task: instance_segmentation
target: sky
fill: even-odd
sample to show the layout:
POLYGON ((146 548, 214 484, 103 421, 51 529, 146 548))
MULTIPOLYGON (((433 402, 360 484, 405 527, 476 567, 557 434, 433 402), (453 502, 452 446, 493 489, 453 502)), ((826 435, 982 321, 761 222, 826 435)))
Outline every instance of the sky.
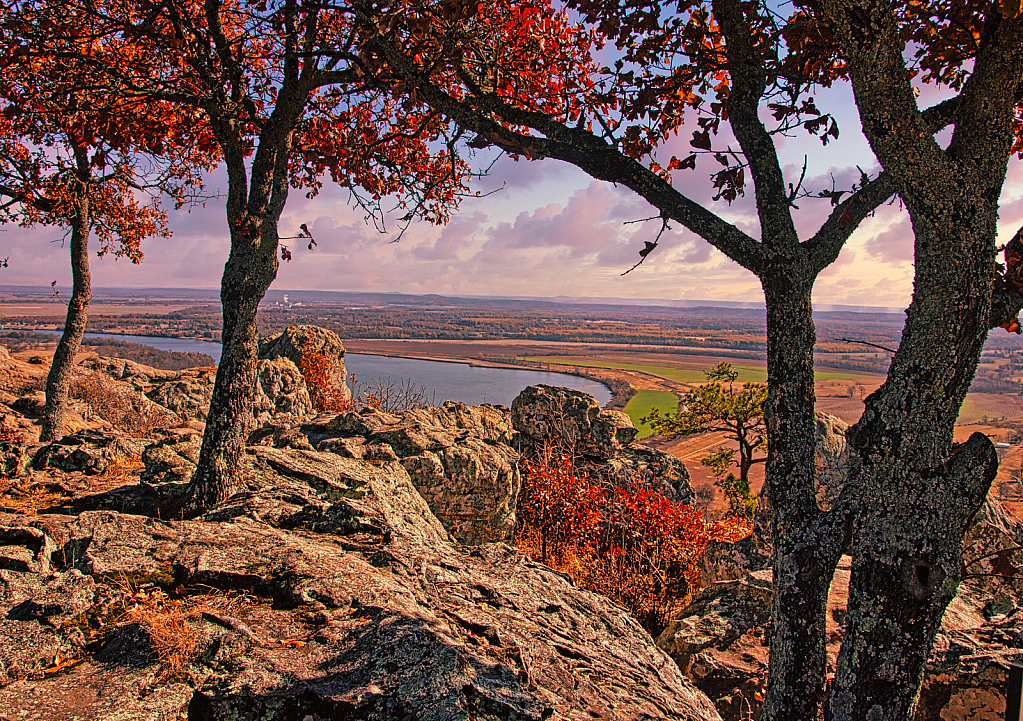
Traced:
MULTIPOLYGON (((297 235, 299 224, 307 223, 318 245, 310 252, 301 241, 288 241, 294 259, 282 264, 270 294, 291 290, 375 291, 468 296, 555 296, 759 302, 764 299, 757 279, 692 233, 674 225, 642 266, 622 276, 639 258, 638 251, 658 233, 660 221, 634 223, 657 212, 631 190, 592 179, 570 165, 552 160, 515 162, 503 156, 475 187, 487 197, 466 199, 445 227, 414 223, 396 243, 395 216, 382 234, 348 203, 348 192, 328 184, 315 199, 307 199, 302 191, 292 191, 279 227, 281 236, 297 235)), ((212 199, 203 207, 171 213, 172 238, 145 241, 143 263, 92 256, 93 287, 217 288, 230 245, 222 200, 212 199)), ((907 214, 896 204, 883 207, 857 229, 834 264, 822 273, 815 286, 815 304, 906 308, 912 293, 912 236, 907 214)), ((818 94, 817 106, 838 117, 841 138, 825 146, 810 137, 778 138, 787 182, 797 181, 806 157, 806 188, 813 190, 848 187, 860 175, 857 166, 874 175, 879 168, 861 133, 851 93, 842 86, 818 94)), ((70 288, 68 251, 60 228, 25 229, 0 226, 0 258, 9 258, 7 268, 0 268, 0 284, 70 288)), ((745 197, 734 203, 713 202, 709 174, 720 166, 704 158, 695 171, 674 171, 673 185, 753 236, 759 237, 751 183, 745 197)), ((1013 159, 1002 198, 998 241, 1006 243, 1023 223, 1023 162, 1013 159)), ((827 199, 804 199, 795 218, 803 239, 810 237, 831 211, 827 199)), ((688 125, 659 152, 663 158, 688 155, 692 127, 688 125)), ((208 180, 209 191, 226 191, 225 174, 216 171, 208 180)))

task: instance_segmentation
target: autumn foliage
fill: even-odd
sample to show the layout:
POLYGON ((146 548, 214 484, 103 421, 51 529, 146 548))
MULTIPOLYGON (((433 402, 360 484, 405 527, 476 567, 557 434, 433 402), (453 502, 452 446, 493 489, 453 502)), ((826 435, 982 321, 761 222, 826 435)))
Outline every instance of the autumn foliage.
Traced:
POLYGON ((355 407, 351 398, 335 385, 330 376, 331 359, 324 353, 314 350, 305 350, 299 362, 298 367, 306 383, 307 391, 314 409, 319 412, 337 413, 354 411, 355 407))
POLYGON ((570 457, 555 458, 549 457, 522 461, 523 487, 517 508, 518 520, 516 536, 520 549, 556 569, 569 573, 579 586, 601 593, 629 609, 649 631, 657 632, 665 626, 672 613, 687 604, 699 582, 699 557, 708 541, 716 539, 733 540, 750 532, 747 526, 733 518, 719 524, 708 524, 703 513, 663 495, 658 489, 638 479, 624 486, 606 487, 575 470, 570 457))

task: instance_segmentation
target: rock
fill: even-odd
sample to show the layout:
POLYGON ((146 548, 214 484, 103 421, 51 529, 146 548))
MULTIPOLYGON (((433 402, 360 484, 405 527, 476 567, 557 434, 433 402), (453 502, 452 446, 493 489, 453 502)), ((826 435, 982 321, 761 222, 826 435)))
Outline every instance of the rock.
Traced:
POLYGON ((0 528, 0 568, 14 571, 44 573, 50 570, 51 555, 56 549, 55 545, 45 533, 39 529, 28 526, 8 526, 0 528))
POLYGON ((0 476, 7 478, 14 478, 23 474, 29 466, 30 459, 24 442, 17 440, 0 441, 0 476))
MULTIPOLYGON (((72 711, 93 718, 114 718, 108 695, 127 718, 174 718, 187 706, 189 717, 216 720, 363 718, 383 720, 512 719, 718 719, 713 707, 629 615, 603 598, 572 586, 565 578, 501 543, 462 548, 452 543, 399 461, 365 461, 323 452, 255 446, 244 458, 246 487, 201 519, 169 522, 112 512, 83 512, 77 518, 63 517, 63 556, 72 567, 59 582, 37 572, 16 580, 26 588, 50 583, 53 593, 33 593, 47 609, 59 592, 69 595, 69 613, 82 607, 72 575, 95 583, 90 605, 69 620, 36 608, 10 620, 7 607, 0 605, 0 656, 9 675, 0 679, 0 705, 16 717, 44 711, 49 718, 70 719, 72 711), (116 604, 130 601, 116 584, 128 582, 132 588, 244 590, 252 601, 234 606, 224 603, 185 616, 196 650, 184 663, 184 677, 167 684, 163 679, 149 629, 125 621, 116 604), (66 674, 43 674, 56 656, 82 658, 83 622, 102 647, 66 674), (30 639, 36 656, 3 657, 13 638, 30 639), (72 687, 84 694, 79 700, 68 694, 72 687)), ((0 528, 14 517, 0 515, 0 528)), ((194 602, 185 596, 179 611, 194 602)))
POLYGON ((208 410, 216 375, 216 368, 192 368, 175 373, 172 377, 154 383, 146 392, 147 397, 178 415, 182 419, 204 421, 208 410))
POLYGON ((322 381, 327 388, 323 390, 339 401, 347 401, 351 399, 351 392, 347 384, 347 372, 344 362, 345 349, 339 337, 333 331, 309 325, 299 325, 286 328, 282 333, 265 339, 260 343, 258 358, 270 360, 283 357, 290 360, 300 369, 303 365, 303 357, 308 362, 315 360, 322 365, 322 381))
POLYGON ((36 453, 33 460, 33 468, 37 470, 55 469, 66 472, 79 472, 89 475, 97 475, 102 473, 110 461, 121 457, 140 458, 147 442, 143 440, 129 438, 118 433, 90 430, 83 430, 41 447, 36 453))
POLYGON ((618 454, 635 440, 638 431, 634 426, 630 417, 622 411, 614 410, 600 410, 583 440, 582 454, 608 459, 618 454))
POLYGON ((816 430, 815 465, 817 469, 816 486, 817 506, 823 510, 830 510, 843 486, 849 470, 849 455, 845 434, 849 425, 835 416, 819 411, 816 414, 816 430))
POLYGON ((295 363, 288 358, 283 356, 270 359, 260 359, 257 366, 258 378, 258 389, 253 412, 253 427, 270 419, 283 415, 300 418, 312 415, 313 409, 304 379, 295 363))
POLYGON ((547 447, 560 454, 578 455, 583 448, 602 457, 608 457, 590 437, 590 432, 600 412, 599 405, 593 397, 581 391, 544 385, 526 387, 513 402, 511 408, 511 419, 514 429, 525 435, 537 451, 547 447))
POLYGON ((165 496, 180 496, 187 492, 188 485, 195 470, 201 446, 201 436, 197 433, 192 434, 173 436, 146 447, 142 454, 142 460, 145 466, 140 478, 140 483, 165 496))
POLYGON ((773 595, 770 571, 761 571, 739 579, 714 584, 704 589, 681 614, 658 636, 657 645, 669 653, 683 672, 710 698, 725 721, 737 721, 757 718, 765 685, 769 648, 765 633, 769 627, 773 595))
POLYGON ((11 408, 20 414, 27 417, 34 418, 41 418, 43 414, 45 406, 45 394, 41 389, 21 396, 11 404, 11 408))
POLYGON ((130 360, 101 356, 92 356, 81 361, 78 365, 81 368, 101 373, 115 380, 129 382, 137 389, 142 390, 154 383, 173 380, 178 376, 179 372, 159 369, 130 360))
POLYGON ((610 484, 619 485, 639 480, 657 487, 671 499, 692 505, 696 500, 688 471, 682 463, 669 454, 634 443, 637 431, 627 415, 619 411, 601 410, 593 397, 580 391, 543 385, 527 387, 513 402, 511 412, 512 427, 524 436, 523 452, 527 455, 548 450, 573 456, 575 469, 610 484))
POLYGON ((517 466, 518 454, 510 445, 514 435, 506 410, 486 405, 474 407, 448 400, 441 408, 424 408, 393 414, 371 410, 318 419, 301 427, 317 449, 336 453, 343 457, 382 461, 399 459, 419 492, 446 529, 462 543, 471 544, 511 540, 515 524, 515 504, 522 484, 517 466))

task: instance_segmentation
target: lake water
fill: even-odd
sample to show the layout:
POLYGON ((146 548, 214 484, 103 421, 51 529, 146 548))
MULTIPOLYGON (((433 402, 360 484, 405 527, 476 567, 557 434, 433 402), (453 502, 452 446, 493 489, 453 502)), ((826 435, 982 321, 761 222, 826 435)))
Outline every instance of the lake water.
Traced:
MULTIPOLYGON (((471 405, 486 403, 509 406, 516 396, 527 386, 541 384, 571 388, 591 394, 602 407, 610 400, 611 394, 607 387, 592 380, 566 374, 501 368, 475 367, 461 363, 431 361, 351 353, 346 353, 345 362, 348 373, 354 373, 358 382, 366 387, 376 378, 399 385, 406 378, 416 386, 425 387, 427 402, 438 405, 447 400, 455 400, 471 405)), ((168 351, 205 353, 219 362, 222 344, 203 340, 95 333, 85 333, 87 338, 109 338, 136 343, 168 351)))

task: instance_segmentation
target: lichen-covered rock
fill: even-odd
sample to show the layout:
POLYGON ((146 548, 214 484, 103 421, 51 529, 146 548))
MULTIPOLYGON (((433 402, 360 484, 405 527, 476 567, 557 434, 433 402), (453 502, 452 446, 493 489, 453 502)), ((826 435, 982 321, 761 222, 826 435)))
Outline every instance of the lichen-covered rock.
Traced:
POLYGON ((171 380, 177 377, 180 372, 160 369, 129 360, 111 357, 99 356, 85 358, 79 365, 80 368, 102 373, 115 380, 130 382, 138 388, 145 388, 155 382, 171 380))
MULTIPOLYGON (((83 653, 87 640, 81 630, 69 622, 93 605, 95 583, 92 578, 75 570, 64 573, 36 572, 21 572, 0 569, 0 689, 18 679, 42 676, 45 669, 50 668, 58 657, 75 658, 83 653)), ((0 695, 0 708, 8 712, 15 708, 0 695)), ((37 698, 38 694, 27 699, 37 698)))
POLYGON ((153 383, 146 392, 147 397, 178 415, 182 419, 204 421, 208 410, 216 375, 216 368, 193 368, 176 372, 173 376, 153 383))
POLYGON ((172 436, 146 447, 141 457, 145 467, 140 477, 140 483, 149 487, 162 495, 179 496, 184 494, 196 467, 201 446, 201 436, 197 433, 172 436))
POLYGON ((672 656, 681 669, 714 702, 724 721, 736 721, 758 717, 766 676, 769 651, 765 634, 770 621, 773 595, 770 571, 760 571, 739 579, 714 584, 704 589, 682 613, 658 637, 657 644, 672 656))
POLYGON ((584 448, 603 457, 607 457, 590 436, 590 432, 600 413, 600 406, 593 397, 581 391, 542 385, 526 387, 514 400, 511 407, 511 419, 514 429, 527 437, 537 451, 547 446, 557 452, 575 455, 584 448))
POLYGON ((258 380, 258 388, 253 410, 252 427, 273 418, 282 415, 299 418, 313 415, 313 409, 304 379, 295 363, 285 357, 277 357, 270 359, 260 359, 257 366, 258 380))
POLYGON ((512 403, 511 422, 514 430, 521 434, 520 445, 526 455, 549 451, 573 456, 575 469, 610 484, 628 484, 638 480, 655 486, 674 500, 693 505, 695 498, 686 466, 670 454, 633 443, 637 432, 628 416, 619 411, 601 410, 594 397, 577 390, 539 385, 527 387, 512 403))
POLYGON ((517 464, 518 453, 509 445, 515 435, 505 410, 487 405, 472 407, 448 400, 442 407, 417 409, 394 414, 373 410, 315 419, 301 427, 315 448, 345 457, 379 461, 400 460, 418 490, 445 528, 462 543, 471 544, 510 540, 515 526, 515 503, 522 484, 517 464))
POLYGON ((617 455, 634 441, 638 433, 630 417, 622 411, 614 410, 600 410, 593 422, 588 433, 582 440, 582 454, 599 458, 610 459, 617 455))
POLYGON ((25 443, 13 440, 0 441, 0 476, 7 478, 14 478, 20 476, 27 470, 30 460, 25 443))
POLYGON ((41 447, 35 454, 32 467, 38 470, 54 469, 69 472, 79 472, 89 475, 100 475, 112 460, 123 457, 136 458, 140 457, 148 441, 129 438, 118 433, 93 430, 82 430, 41 447))
MULTIPOLYGON (((275 721, 336 718, 504 721, 508 719, 667 719, 715 721, 716 711, 627 613, 597 595, 576 588, 563 577, 500 543, 464 548, 453 543, 413 485, 401 462, 350 459, 326 452, 254 446, 244 458, 246 487, 199 520, 165 521, 104 511, 63 518, 61 558, 72 568, 63 575, 93 582, 94 594, 79 594, 67 605, 74 618, 49 613, 50 598, 80 587, 28 573, 24 582, 41 584, 32 598, 44 600, 14 619, 0 604, 0 649, 16 637, 30 638, 35 657, 0 658, 13 673, 0 678, 0 705, 17 718, 43 710, 48 718, 116 718, 111 707, 91 694, 110 695, 131 718, 177 718, 186 708, 189 718, 275 721), (169 593, 175 589, 244 590, 250 602, 214 607, 184 617, 195 647, 181 678, 166 684, 147 628, 128 623, 110 599, 131 603, 122 586, 132 589, 155 583, 169 593), (83 622, 100 648, 64 676, 43 673, 56 658, 83 658, 83 622), (72 682, 88 697, 77 701, 67 693, 72 682)), ((0 515, 0 528, 15 517, 0 515)))
POLYGON ((823 510, 830 510, 845 482, 849 469, 849 452, 847 446, 845 433, 849 425, 835 416, 819 411, 815 413, 816 419, 815 436, 816 434, 815 463, 817 474, 815 481, 817 505, 823 510))
POLYGON ((55 544, 42 530, 28 526, 0 526, 0 568, 14 571, 44 573, 50 571, 51 555, 56 549, 55 544))
POLYGON ((289 326, 281 333, 262 340, 259 347, 258 358, 269 360, 283 357, 293 362, 298 369, 302 367, 304 357, 315 356, 315 360, 322 363, 322 380, 326 386, 325 390, 339 400, 351 400, 351 392, 347 384, 347 372, 344 361, 346 351, 339 337, 332 331, 312 325, 289 326))

